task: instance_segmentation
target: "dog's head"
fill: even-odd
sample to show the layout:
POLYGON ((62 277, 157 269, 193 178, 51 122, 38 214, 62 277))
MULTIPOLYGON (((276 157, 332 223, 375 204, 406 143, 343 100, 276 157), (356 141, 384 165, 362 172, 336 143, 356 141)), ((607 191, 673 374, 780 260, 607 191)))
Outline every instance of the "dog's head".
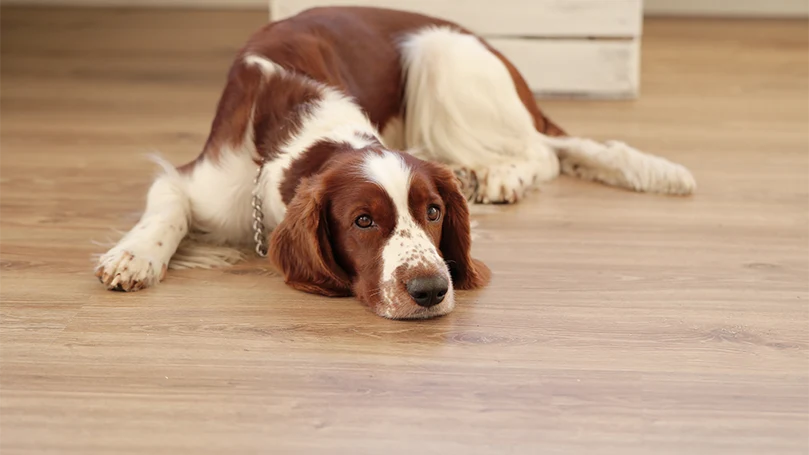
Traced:
POLYGON ((397 152, 370 149, 335 156, 324 171, 299 183, 295 196, 288 206, 285 218, 273 232, 270 242, 270 254, 274 263, 284 274, 287 283, 296 289, 328 296, 355 295, 380 316, 395 319, 428 318, 448 313, 455 307, 454 289, 473 289, 487 285, 490 273, 486 265, 470 257, 471 244, 469 210, 453 173, 443 166, 397 152))

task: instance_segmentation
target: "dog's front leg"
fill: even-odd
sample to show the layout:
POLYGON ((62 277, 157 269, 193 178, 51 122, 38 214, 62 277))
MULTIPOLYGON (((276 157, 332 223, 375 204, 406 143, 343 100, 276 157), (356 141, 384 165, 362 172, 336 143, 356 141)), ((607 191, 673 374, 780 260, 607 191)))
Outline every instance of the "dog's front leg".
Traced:
POLYGON ((109 290, 136 291, 156 284, 164 279, 170 259, 189 230, 189 202, 183 188, 182 178, 170 172, 156 179, 149 190, 145 212, 137 224, 111 249, 100 257, 96 269, 96 276, 109 290))

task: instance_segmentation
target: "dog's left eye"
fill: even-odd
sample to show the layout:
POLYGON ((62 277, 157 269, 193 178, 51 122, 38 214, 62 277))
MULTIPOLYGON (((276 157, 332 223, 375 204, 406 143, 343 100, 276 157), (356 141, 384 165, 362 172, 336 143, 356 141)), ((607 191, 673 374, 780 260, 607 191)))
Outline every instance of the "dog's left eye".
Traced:
POLYGON ((439 207, 435 205, 430 205, 427 209, 427 218, 428 220, 433 222, 437 221, 440 217, 441 215, 441 211, 439 207))
POLYGON ((369 228, 373 225, 373 221, 371 217, 367 215, 361 215, 355 219, 355 225, 363 229, 365 229, 369 228))

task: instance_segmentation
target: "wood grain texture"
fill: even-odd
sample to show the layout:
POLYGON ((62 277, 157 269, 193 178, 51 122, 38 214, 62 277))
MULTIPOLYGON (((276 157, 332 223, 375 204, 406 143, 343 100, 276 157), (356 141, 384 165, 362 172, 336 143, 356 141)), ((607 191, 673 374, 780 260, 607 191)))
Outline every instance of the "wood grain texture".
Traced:
POLYGON ((287 289, 267 265, 257 260, 229 270, 175 272, 157 288, 134 294, 105 292, 92 275, 91 256, 112 229, 129 229, 138 215, 154 169, 141 155, 155 147, 176 163, 194 157, 202 145, 232 56, 248 34, 266 20, 265 13, 233 13, 3 9, 0 149, 0 300, 0 453, 23 454, 461 453, 466 454, 806 454, 809 449, 807 198, 809 191, 806 22, 647 21, 641 99, 635 102, 544 102, 546 111, 569 130, 602 139, 619 138, 688 165, 701 185, 694 198, 671 198, 636 194, 563 178, 546 186, 524 204, 476 210, 480 228, 474 252, 494 270, 493 285, 484 291, 461 294, 459 307, 447 317, 425 322, 393 322, 376 317, 353 300, 317 298, 287 289))

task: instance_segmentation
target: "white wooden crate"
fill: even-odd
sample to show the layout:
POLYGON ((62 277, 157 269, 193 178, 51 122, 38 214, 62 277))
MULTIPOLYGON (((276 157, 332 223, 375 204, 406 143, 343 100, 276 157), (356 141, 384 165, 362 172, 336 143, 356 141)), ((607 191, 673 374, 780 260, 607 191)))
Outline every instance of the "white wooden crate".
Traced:
POLYGON ((642 32, 642 0, 270 0, 270 19, 279 20, 316 6, 330 6, 345 5, 382 7, 413 11, 454 21, 485 37, 517 66, 534 92, 541 96, 565 96, 599 98, 634 98, 639 92, 640 45, 642 32))

